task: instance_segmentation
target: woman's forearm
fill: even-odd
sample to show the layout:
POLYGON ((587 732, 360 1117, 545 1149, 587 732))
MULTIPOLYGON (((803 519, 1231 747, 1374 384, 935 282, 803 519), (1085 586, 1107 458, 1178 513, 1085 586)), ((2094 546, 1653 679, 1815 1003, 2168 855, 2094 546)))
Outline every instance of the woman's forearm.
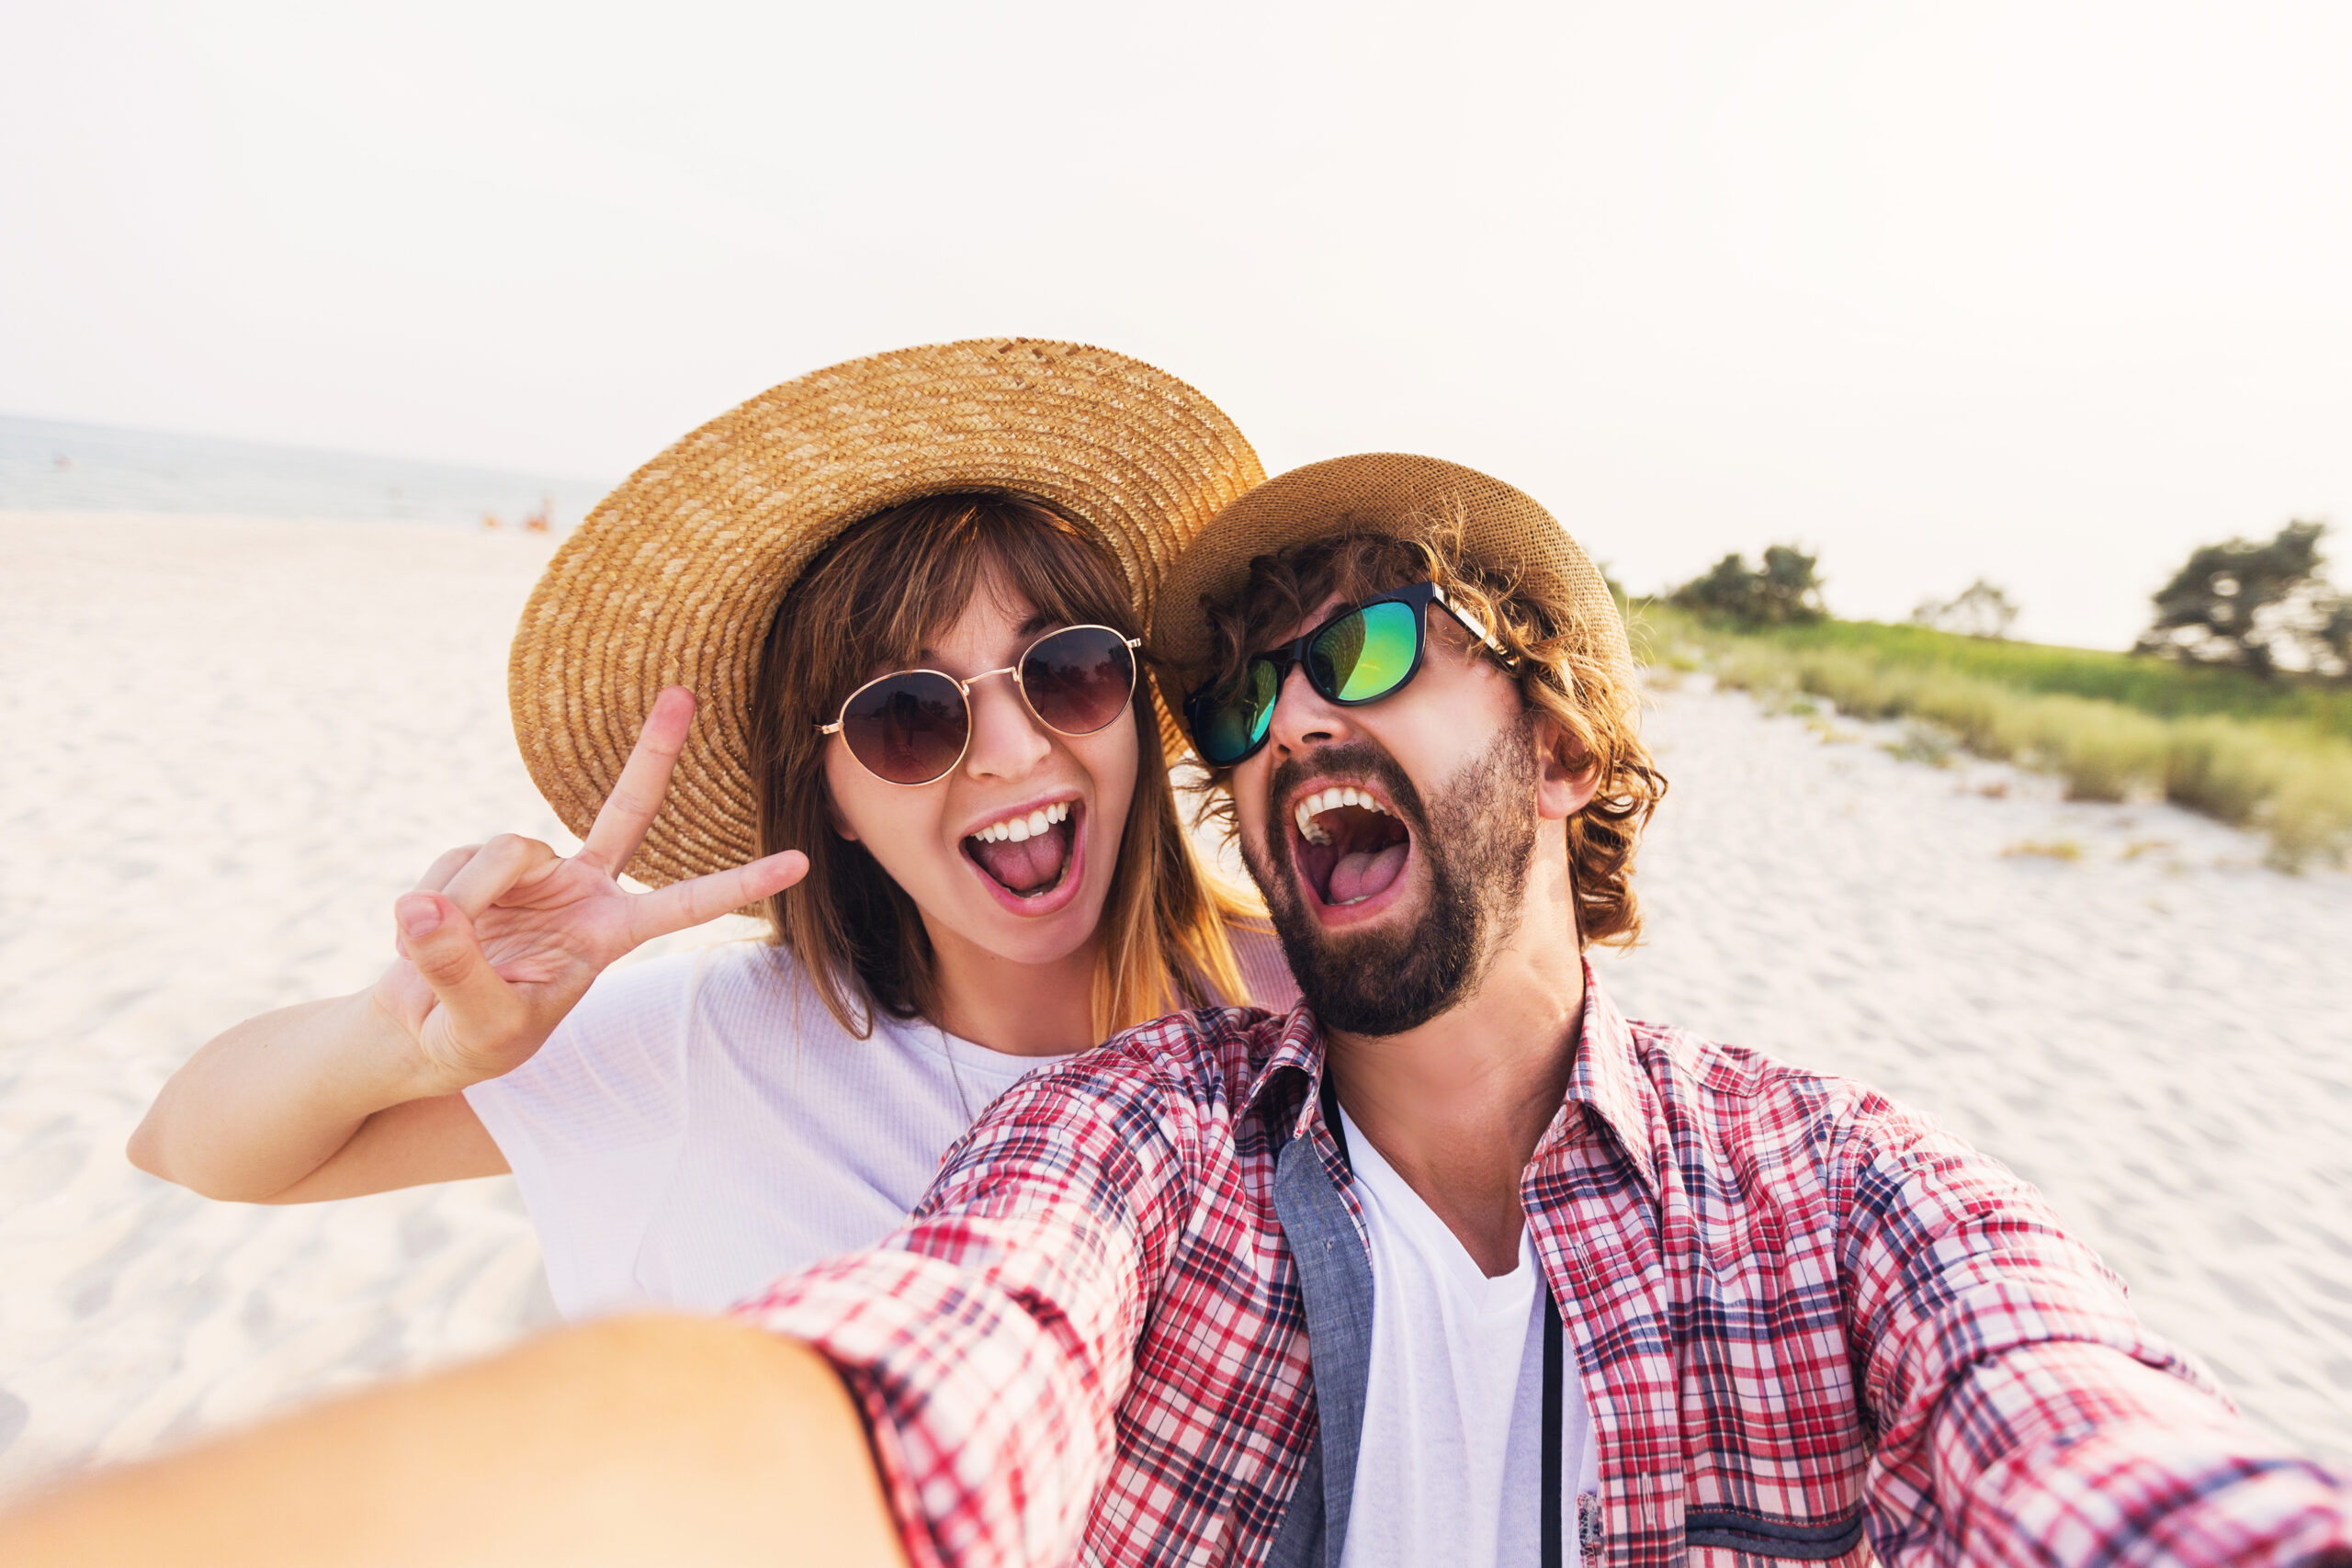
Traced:
POLYGON ((249 1568, 334 1568, 431 1562, 447 1568, 560 1562, 571 1568, 643 1563, 903 1565, 904 1561, 855 1405, 828 1362, 808 1348, 728 1321, 618 1319, 551 1336, 482 1363, 354 1396, 175 1456, 98 1476, 0 1521, 0 1562, 52 1564, 164 1563, 249 1568))
POLYGON ((374 1112, 446 1091, 452 1086, 434 1082, 413 1040, 377 1007, 370 992, 287 1007, 239 1023, 206 1044, 169 1079, 129 1143, 128 1156, 141 1168, 215 1198, 258 1202, 274 1199, 334 1158, 374 1112))

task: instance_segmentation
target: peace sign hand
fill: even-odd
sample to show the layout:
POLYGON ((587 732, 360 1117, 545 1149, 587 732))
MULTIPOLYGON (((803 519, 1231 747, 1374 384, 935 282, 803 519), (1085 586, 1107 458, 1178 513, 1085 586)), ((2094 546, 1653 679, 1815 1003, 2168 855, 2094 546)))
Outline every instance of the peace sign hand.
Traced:
POLYGON ((426 1093, 447 1093, 513 1070, 538 1049, 603 968, 648 941, 759 901, 795 884, 808 869, 806 856, 793 850, 639 895, 622 889, 616 879, 642 840, 661 804, 695 710, 695 697, 685 688, 665 688, 649 715, 622 773, 579 852, 566 859, 540 841, 507 835, 445 853, 395 906, 401 957, 375 986, 376 1004, 415 1041, 426 1093))

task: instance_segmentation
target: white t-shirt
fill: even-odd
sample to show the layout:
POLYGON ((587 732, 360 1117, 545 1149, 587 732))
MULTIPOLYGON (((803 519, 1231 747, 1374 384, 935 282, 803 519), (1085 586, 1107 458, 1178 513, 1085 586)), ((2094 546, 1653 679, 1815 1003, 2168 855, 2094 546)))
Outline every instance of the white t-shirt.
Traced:
MULTIPOLYGON (((880 1019, 864 1041, 840 1028, 786 948, 741 942, 650 960, 602 975, 537 1054, 510 1074, 469 1088, 466 1097, 513 1168, 541 1242, 556 1306, 571 1320, 643 1306, 723 1311, 786 1274, 888 1235, 928 1187, 946 1149, 994 1098, 1027 1074, 1064 1058, 1008 1055, 944 1033, 925 1021, 880 1019)), ((1252 995, 1286 1009, 1296 997, 1272 938, 1234 933, 1252 995)))
MULTIPOLYGON (((1341 1122, 1372 1246, 1374 1311, 1368 1388, 1341 1568, 1407 1568, 1440 1562, 1536 1568, 1540 1553, 1544 1323, 1540 1267, 1524 1233, 1518 1268, 1498 1279, 1486 1276, 1457 1238, 1342 1111, 1341 1122)), ((1578 1562, 1578 1497, 1599 1490, 1597 1440, 1582 1393, 1571 1338, 1565 1341, 1561 1464, 1563 1564, 1578 1562)))

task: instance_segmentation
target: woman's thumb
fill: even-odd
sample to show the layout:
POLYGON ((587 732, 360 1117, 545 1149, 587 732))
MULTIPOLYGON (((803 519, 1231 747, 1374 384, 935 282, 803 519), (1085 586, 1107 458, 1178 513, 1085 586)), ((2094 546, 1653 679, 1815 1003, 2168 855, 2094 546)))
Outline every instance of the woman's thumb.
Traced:
POLYGON ((480 1042, 498 1036, 519 1021, 520 1005, 512 989, 491 969, 468 917, 455 903, 437 893, 410 892, 395 901, 394 913, 401 933, 400 951, 429 986, 464 1035, 480 1042))

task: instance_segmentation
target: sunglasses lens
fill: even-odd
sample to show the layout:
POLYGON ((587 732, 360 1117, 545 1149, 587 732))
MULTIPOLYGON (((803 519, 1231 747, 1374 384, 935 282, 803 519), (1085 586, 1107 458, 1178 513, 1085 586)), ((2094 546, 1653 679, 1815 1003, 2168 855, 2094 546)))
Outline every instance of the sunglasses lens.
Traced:
POLYGON ((1214 766, 1226 766, 1245 757, 1263 740, 1269 728, 1277 693, 1276 671, 1271 661, 1254 659, 1248 666, 1239 687, 1221 702, 1205 695, 1193 704, 1192 725, 1194 739, 1204 761, 1214 766))
POLYGON ((1125 708, 1135 690, 1136 671, 1133 652, 1121 636, 1104 627, 1069 627, 1043 638, 1024 655, 1020 670, 1022 690, 1039 720, 1064 735, 1080 736, 1093 733, 1113 722, 1125 708))
POLYGON ((1307 651, 1310 672, 1318 687, 1344 702, 1362 702, 1387 694, 1402 684, 1413 670, 1418 643, 1419 613, 1410 604, 1389 602, 1370 604, 1327 627, 1310 645, 1307 651))
POLYGON ((876 682, 855 692, 842 715, 842 734, 854 756, 878 778, 902 784, 921 784, 941 778, 954 767, 964 748, 968 729, 968 712, 962 694, 953 682, 934 672, 914 671, 876 682))

